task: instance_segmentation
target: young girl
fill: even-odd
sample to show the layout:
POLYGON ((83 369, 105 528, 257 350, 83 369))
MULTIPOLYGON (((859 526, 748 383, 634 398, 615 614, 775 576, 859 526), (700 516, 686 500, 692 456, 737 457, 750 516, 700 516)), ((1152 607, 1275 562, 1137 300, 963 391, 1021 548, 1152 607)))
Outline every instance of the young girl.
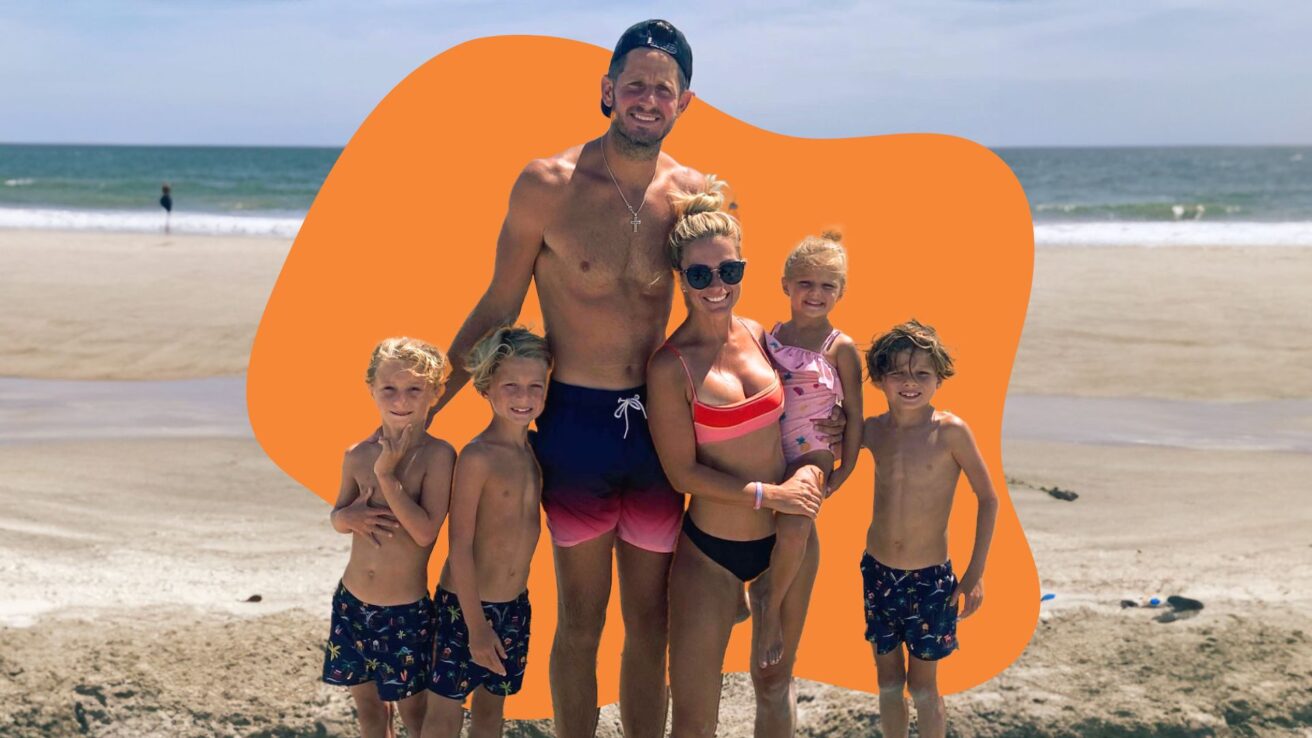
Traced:
MULTIPOLYGON (((860 452, 862 415, 860 354, 851 338, 834 328, 828 317, 845 290, 847 261, 839 233, 827 232, 818 237, 808 236, 790 252, 784 267, 783 290, 790 300, 791 320, 775 325, 765 341, 785 386, 785 410, 780 424, 784 456, 789 465, 788 474, 805 465, 813 465, 824 471, 829 495, 838 489, 850 474, 860 452), (846 422, 839 469, 834 471, 835 458, 826 441, 816 436, 812 420, 828 417, 835 405, 842 405, 846 422)), ((777 540, 770 561, 773 583, 762 616, 762 666, 778 663, 784 649, 779 609, 800 565, 813 522, 804 516, 777 514, 776 519, 777 540)))
POLYGON ((424 717, 430 658, 435 628, 427 585, 426 565, 447 511, 455 452, 451 445, 424 432, 428 414, 441 393, 450 369, 443 352, 425 342, 403 337, 385 339, 375 348, 365 377, 382 422, 378 433, 347 450, 338 499, 330 518, 337 532, 352 535, 351 555, 333 601, 329 641, 325 653, 322 681, 351 688, 363 737, 392 735, 393 705, 397 705, 404 724, 412 735, 419 733, 424 717))
POLYGON ((470 736, 500 735, 505 698, 520 690, 526 666, 531 613, 526 583, 540 532, 541 473, 528 439, 528 425, 542 412, 552 360, 546 340, 523 328, 504 326, 493 331, 475 344, 465 363, 475 389, 489 401, 493 416, 488 426, 462 449, 455 470, 451 505, 450 550, 435 596, 438 624, 427 714, 422 733, 425 738, 457 738, 461 730, 464 703, 472 691, 470 736))

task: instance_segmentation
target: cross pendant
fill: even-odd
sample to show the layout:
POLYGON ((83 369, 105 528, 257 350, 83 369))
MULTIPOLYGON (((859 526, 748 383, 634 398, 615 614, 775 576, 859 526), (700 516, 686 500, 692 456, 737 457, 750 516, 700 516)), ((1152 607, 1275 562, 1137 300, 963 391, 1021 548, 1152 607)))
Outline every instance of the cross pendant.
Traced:
POLYGON ((638 232, 638 226, 640 225, 641 221, 638 216, 634 214, 633 218, 630 222, 633 226, 633 232, 636 233, 638 232))

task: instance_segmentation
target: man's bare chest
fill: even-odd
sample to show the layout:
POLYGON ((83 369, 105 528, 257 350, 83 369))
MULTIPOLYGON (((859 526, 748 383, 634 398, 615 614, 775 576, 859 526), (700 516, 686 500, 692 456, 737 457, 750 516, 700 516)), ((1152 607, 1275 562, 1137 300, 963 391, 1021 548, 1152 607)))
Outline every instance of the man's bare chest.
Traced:
POLYGON ((638 214, 636 231, 632 222, 635 218, 618 198, 618 193, 612 192, 613 197, 571 197, 558 212, 545 231, 543 249, 535 267, 535 276, 542 282, 567 284, 571 289, 586 295, 606 294, 619 291, 660 293, 669 289, 672 279, 667 243, 668 233, 673 221, 673 211, 668 202, 649 202, 638 214))

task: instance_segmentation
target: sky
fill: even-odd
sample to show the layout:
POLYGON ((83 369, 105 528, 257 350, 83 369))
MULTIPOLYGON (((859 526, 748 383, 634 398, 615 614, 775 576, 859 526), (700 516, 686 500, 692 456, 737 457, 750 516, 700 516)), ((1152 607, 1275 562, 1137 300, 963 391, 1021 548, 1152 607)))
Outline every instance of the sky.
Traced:
POLYGON ((62 0, 0 1, 0 142, 342 146, 393 85, 433 56, 472 37, 533 33, 577 39, 610 49, 626 26, 648 17, 666 17, 685 32, 695 52, 693 88, 701 99, 755 125, 792 136, 829 137, 935 131, 969 138, 989 146, 1312 144, 1312 3, 1302 0, 1201 1, 894 0, 876 3, 813 2, 723 3, 705 2, 417 2, 413 0, 62 0))

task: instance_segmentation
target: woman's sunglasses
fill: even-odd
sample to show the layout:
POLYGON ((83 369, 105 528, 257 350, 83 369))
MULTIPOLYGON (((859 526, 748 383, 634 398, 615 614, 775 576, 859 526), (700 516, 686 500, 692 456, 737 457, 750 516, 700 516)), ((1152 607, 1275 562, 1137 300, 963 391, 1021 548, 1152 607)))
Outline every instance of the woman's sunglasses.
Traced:
POLYGON ((746 264, 746 260, 724 261, 715 268, 701 264, 693 264, 681 270, 689 287, 700 290, 710 286, 714 275, 718 273, 721 280, 725 285, 737 285, 743 278, 746 264))

